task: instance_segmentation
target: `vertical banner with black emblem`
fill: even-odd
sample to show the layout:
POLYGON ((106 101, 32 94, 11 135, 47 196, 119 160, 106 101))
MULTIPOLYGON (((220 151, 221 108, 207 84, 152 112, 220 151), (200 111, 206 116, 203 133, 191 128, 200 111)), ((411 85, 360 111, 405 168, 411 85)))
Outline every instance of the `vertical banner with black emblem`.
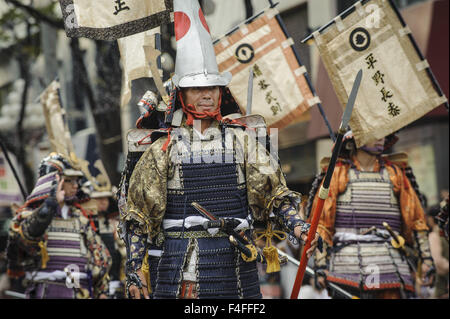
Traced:
POLYGON ((305 66, 300 65, 292 49, 294 43, 292 38, 287 38, 276 18, 278 11, 272 7, 249 23, 243 24, 231 33, 217 40, 215 44, 215 50, 220 72, 228 71, 232 73, 233 77, 229 87, 238 104, 244 107, 247 103, 247 91, 250 68, 253 68, 254 84, 252 114, 258 114, 264 117, 268 126, 280 129, 301 118, 308 120, 309 112, 304 113, 312 106, 321 101, 312 92, 305 78, 306 70, 305 66))
POLYGON ((162 24, 171 22, 173 14, 173 0, 82 0, 60 0, 61 7, 67 36, 72 37, 84 37, 99 40, 108 40, 110 41, 142 32, 158 27, 162 24))
POLYGON ((423 57, 416 45, 410 30, 390 0, 370 0, 356 3, 343 17, 339 16, 327 26, 312 34, 341 105, 345 108, 357 70, 363 69, 364 74, 350 123, 358 147, 390 134, 406 126, 447 101, 433 76, 428 63, 423 57))

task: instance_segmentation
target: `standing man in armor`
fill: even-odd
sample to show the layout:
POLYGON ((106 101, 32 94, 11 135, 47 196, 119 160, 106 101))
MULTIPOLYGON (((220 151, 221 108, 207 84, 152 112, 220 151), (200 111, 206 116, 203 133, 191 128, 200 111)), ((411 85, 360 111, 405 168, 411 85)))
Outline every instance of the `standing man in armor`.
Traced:
POLYGON ((110 279, 109 286, 109 297, 113 299, 123 299, 125 296, 125 267, 126 251, 124 243, 119 237, 117 232, 119 220, 118 219, 118 211, 117 204, 113 197, 113 193, 111 190, 95 189, 93 190, 90 196, 96 202, 97 208, 97 213, 94 219, 98 233, 111 255, 112 259, 112 265, 109 274, 110 279))
MULTIPOLYGON (((399 139, 393 134, 357 149, 352 133, 350 130, 344 137, 341 155, 334 172, 330 187, 330 195, 325 202, 319 225, 318 232, 324 240, 324 252, 315 254, 315 268, 319 283, 326 286, 326 280, 342 285, 345 289, 362 298, 408 298, 414 295, 414 278, 412 273, 421 274, 425 277, 434 268, 428 240, 428 229, 423 208, 420 200, 421 196, 410 167, 408 167, 406 154, 382 155, 399 139), (411 252, 411 247, 415 250, 415 254, 411 252), (411 261, 415 255, 417 260, 411 261)), ((327 167, 325 158, 322 162, 322 173, 317 176, 312 188, 307 209, 307 214, 314 210, 317 200, 317 190, 320 186, 327 167)))
MULTIPOLYGON (((305 240, 310 226, 298 216, 301 195, 288 189, 277 159, 267 152, 265 143, 251 142, 252 126, 244 119, 230 120, 230 114, 240 112, 237 104, 226 87, 232 78, 229 73, 219 74, 210 34, 197 0, 174 0, 177 57, 175 74, 172 79, 175 86, 166 116, 168 127, 152 132, 151 144, 137 163, 130 180, 126 213, 121 216, 128 251, 127 274, 127 290, 131 298, 148 298, 148 283, 142 271, 148 239, 163 247, 155 278, 154 298, 261 298, 256 261, 257 252, 250 239, 253 221, 276 224, 295 238, 305 240), (222 226, 208 227, 210 220, 215 218, 222 226), (242 251, 251 251, 251 257, 242 251), (251 160, 253 155, 257 155, 257 160, 251 160), (249 243, 243 248, 242 241, 249 243)), ((317 235, 309 252, 310 256, 319 242, 317 235)))
POLYGON ((79 180, 84 174, 75 168, 64 156, 56 153, 52 153, 47 157, 43 159, 39 168, 39 178, 33 191, 10 225, 8 246, 7 251, 9 275, 19 277, 25 275, 27 286, 26 294, 28 298, 37 299, 70 299, 107 298, 109 280, 108 274, 111 256, 98 235, 91 215, 81 206, 88 198, 79 189, 79 180))

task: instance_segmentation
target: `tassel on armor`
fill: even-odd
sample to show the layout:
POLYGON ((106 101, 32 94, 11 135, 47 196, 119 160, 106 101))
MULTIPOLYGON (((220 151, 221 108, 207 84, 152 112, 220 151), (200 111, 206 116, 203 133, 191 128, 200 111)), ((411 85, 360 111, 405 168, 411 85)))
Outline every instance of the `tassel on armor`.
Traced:
POLYGON ((267 267, 266 272, 267 273, 279 272, 281 268, 280 265, 277 248, 272 245, 272 238, 275 237, 282 241, 286 239, 286 235, 283 231, 273 230, 271 222, 269 222, 265 231, 255 232, 259 235, 256 240, 258 241, 264 237, 266 238, 266 245, 263 250, 263 254, 266 259, 267 263, 267 267))

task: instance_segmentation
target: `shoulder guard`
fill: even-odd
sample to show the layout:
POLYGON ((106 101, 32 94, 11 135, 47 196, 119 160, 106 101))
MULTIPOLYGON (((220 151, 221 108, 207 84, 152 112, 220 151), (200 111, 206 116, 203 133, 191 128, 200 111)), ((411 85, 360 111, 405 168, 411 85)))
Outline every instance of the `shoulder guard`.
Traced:
MULTIPOLYGON (((320 171, 323 172, 327 169, 330 163, 331 159, 331 157, 326 157, 322 158, 319 164, 320 168, 320 171)), ((338 166, 345 163, 345 159, 341 158, 338 158, 336 164, 336 166, 338 166)))
POLYGON ((325 171, 329 165, 330 163, 331 157, 325 157, 323 158, 322 158, 319 164, 320 167, 320 171, 325 171))
POLYGON ((130 129, 127 134, 127 146, 129 152, 138 153, 142 153, 146 151, 148 147, 161 137, 168 135, 168 129, 130 129))
POLYGON ((153 131, 150 136, 151 142, 152 143, 156 142, 159 138, 166 136, 168 136, 168 132, 169 133, 167 129, 158 129, 153 131))
POLYGON ((406 153, 402 152, 400 153, 390 154, 383 157, 390 162, 397 165, 401 167, 405 167, 408 166, 408 156, 406 153))
POLYGON ((388 155, 383 157, 387 161, 399 167, 403 174, 408 179, 410 183, 421 203, 423 207, 427 207, 427 199, 425 195, 421 192, 415 176, 411 167, 408 162, 408 155, 402 152, 388 155))
POLYGON ((224 118, 226 120, 228 119, 232 122, 228 125, 234 125, 241 126, 254 129, 262 128, 267 129, 267 126, 264 117, 260 115, 254 114, 256 115, 241 116, 243 115, 235 113, 229 115, 224 118))
POLYGON ((131 152, 144 152, 152 142, 152 137, 151 139, 152 132, 156 131, 153 129, 132 129, 128 131, 127 136, 127 141, 128 151, 131 152))

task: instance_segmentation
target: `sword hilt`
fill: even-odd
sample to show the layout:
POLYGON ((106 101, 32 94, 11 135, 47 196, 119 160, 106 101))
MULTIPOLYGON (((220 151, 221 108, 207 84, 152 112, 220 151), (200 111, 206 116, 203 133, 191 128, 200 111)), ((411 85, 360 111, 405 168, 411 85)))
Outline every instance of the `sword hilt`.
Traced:
POLYGON ((211 228, 221 228, 221 230, 224 226, 224 221, 223 219, 219 219, 219 220, 210 221, 206 221, 204 224, 204 228, 208 229, 211 228))
POLYGON ((394 248, 399 249, 404 249, 404 247, 405 241, 403 237, 397 235, 392 229, 387 222, 383 222, 383 225, 389 233, 393 239, 391 243, 394 248))
POLYGON ((383 225, 389 233, 394 240, 398 243, 400 243, 400 242, 397 236, 394 232, 390 226, 387 222, 384 222, 382 223, 383 225))
POLYGON ((250 258, 252 255, 252 253, 249 248, 248 248, 233 236, 231 234, 229 237, 229 241, 236 247, 248 258, 250 258))
POLYGON ((254 257, 262 261, 263 259, 260 254, 256 254, 256 256, 252 256, 255 254, 245 245, 251 245, 251 242, 248 238, 244 233, 238 234, 234 229, 240 224, 239 220, 232 218, 229 219, 219 218, 215 216, 200 205, 196 202, 192 202, 191 205, 201 214, 209 220, 204 222, 202 226, 206 229, 213 228, 219 228, 223 232, 229 235, 229 240, 233 245, 239 249, 244 256, 248 259, 252 259, 254 257))
POLYGON ((218 218, 220 219, 205 221, 202 226, 206 229, 214 228, 218 228, 222 230, 223 232, 228 233, 233 232, 236 227, 240 224, 240 221, 233 219, 228 219, 218 218))

